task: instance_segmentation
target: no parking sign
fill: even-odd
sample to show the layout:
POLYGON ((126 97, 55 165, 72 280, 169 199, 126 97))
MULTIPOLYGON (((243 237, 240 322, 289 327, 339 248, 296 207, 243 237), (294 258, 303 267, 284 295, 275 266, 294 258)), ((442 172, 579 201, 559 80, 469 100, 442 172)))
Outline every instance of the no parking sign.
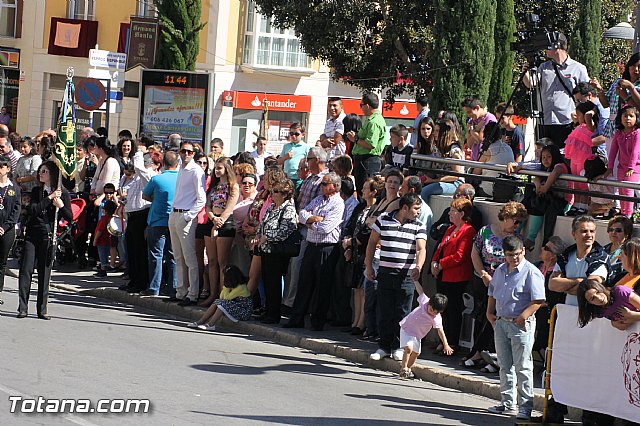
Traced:
POLYGON ((84 110, 91 111, 98 109, 105 101, 106 91, 104 85, 99 80, 92 78, 83 78, 76 85, 75 95, 77 104, 84 110))

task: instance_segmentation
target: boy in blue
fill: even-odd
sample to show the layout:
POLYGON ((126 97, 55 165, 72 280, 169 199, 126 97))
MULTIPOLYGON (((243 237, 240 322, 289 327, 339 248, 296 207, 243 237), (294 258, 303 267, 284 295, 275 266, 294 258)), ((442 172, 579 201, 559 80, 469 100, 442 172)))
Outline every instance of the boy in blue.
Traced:
POLYGON ((511 414, 515 412, 514 393, 515 387, 514 369, 517 377, 517 390, 519 410, 516 417, 517 420, 530 420, 533 403, 533 367, 532 350, 536 326, 535 314, 545 301, 544 277, 538 268, 525 259, 525 251, 523 243, 518 236, 510 235, 503 239, 503 248, 506 261, 497 268, 489 285, 486 316, 494 328, 495 344, 500 372, 501 403, 488 409, 491 413, 504 414, 511 414))
POLYGON ((303 139, 305 132, 305 128, 303 124, 295 121, 290 127, 289 136, 289 140, 290 142, 284 145, 277 162, 282 166, 286 174, 292 181, 297 189, 302 181, 297 174, 299 164, 302 159, 306 158, 310 148, 308 144, 303 139))

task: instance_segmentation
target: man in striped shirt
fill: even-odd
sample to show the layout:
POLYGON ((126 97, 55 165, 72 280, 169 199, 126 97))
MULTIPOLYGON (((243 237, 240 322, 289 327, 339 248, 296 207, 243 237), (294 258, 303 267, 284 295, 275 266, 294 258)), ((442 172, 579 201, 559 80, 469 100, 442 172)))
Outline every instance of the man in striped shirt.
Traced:
POLYGON ((425 225, 418 219, 421 208, 421 199, 417 193, 407 193, 400 198, 398 210, 383 214, 374 223, 367 247, 365 262, 365 273, 368 280, 372 281, 377 279, 378 283, 376 292, 377 306, 377 325, 379 336, 379 349, 369 357, 373 360, 379 360, 392 354, 395 360, 401 360, 403 353, 399 339, 400 328, 399 323, 411 310, 415 287, 413 282, 419 280, 422 268, 426 258, 426 241, 427 237, 425 225), (372 265, 374 253, 377 245, 380 245, 380 262, 377 277, 372 265))
POLYGON ((334 270, 339 254, 338 244, 341 234, 341 226, 344 209, 344 203, 339 193, 341 185, 341 179, 334 171, 325 175, 320 183, 322 194, 315 198, 299 212, 299 222, 307 227, 307 233, 306 238, 307 246, 302 259, 299 282, 290 320, 284 327, 289 328, 304 328, 304 317, 308 311, 311 315, 312 330, 319 331, 323 329, 330 303, 330 299, 334 276, 334 270))

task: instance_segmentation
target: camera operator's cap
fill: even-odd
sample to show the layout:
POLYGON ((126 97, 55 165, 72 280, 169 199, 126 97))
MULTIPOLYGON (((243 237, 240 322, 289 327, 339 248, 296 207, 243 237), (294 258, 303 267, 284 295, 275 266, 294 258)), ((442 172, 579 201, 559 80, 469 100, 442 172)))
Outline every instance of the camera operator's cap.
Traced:
POLYGON ((568 42, 567 38, 562 32, 558 33, 558 40, 557 44, 558 48, 563 50, 567 50, 568 46, 568 42))

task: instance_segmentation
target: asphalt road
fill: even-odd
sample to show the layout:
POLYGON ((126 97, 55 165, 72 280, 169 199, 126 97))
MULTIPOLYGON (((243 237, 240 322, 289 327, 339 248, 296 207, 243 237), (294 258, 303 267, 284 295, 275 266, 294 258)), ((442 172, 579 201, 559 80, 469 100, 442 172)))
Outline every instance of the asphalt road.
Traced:
POLYGON ((418 381, 402 381, 392 374, 359 366, 344 360, 225 331, 213 333, 186 329, 184 321, 99 299, 52 290, 49 311, 52 321, 36 320, 33 300, 30 304, 30 316, 24 320, 15 318, 17 304, 16 279, 7 278, 0 315, 0 425, 65 424, 96 425, 151 424, 222 424, 226 425, 271 423, 293 425, 413 425, 501 425, 514 424, 512 419, 487 413, 485 409, 496 401, 418 381), (91 413, 87 414, 11 413, 10 396, 36 399, 40 395, 52 404, 51 399, 89 399, 95 404, 99 399, 150 399, 151 408, 148 413, 109 414, 91 413))

